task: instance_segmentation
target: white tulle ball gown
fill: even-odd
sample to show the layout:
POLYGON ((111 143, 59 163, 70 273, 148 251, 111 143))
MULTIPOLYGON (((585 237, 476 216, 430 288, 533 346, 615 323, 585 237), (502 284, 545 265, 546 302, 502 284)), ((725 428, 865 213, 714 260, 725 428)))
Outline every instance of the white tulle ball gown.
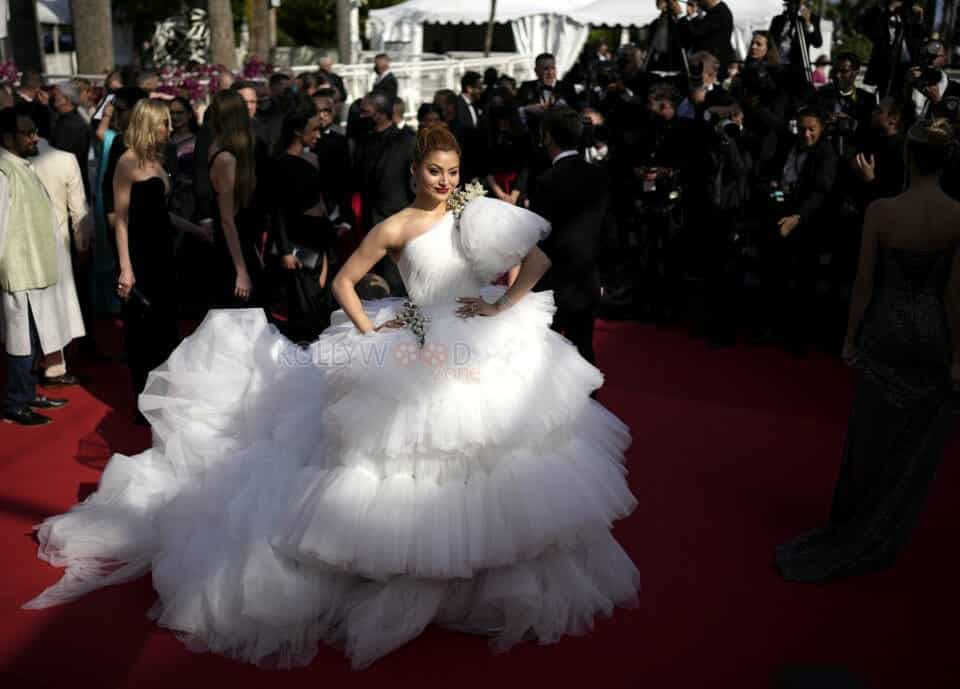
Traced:
MULTIPOLYGON (((363 336, 340 311, 320 340, 303 349, 283 338, 258 310, 213 311, 160 368, 152 372, 138 405, 153 427, 153 448, 133 457, 113 455, 94 494, 65 514, 50 518, 38 527, 39 557, 67 569, 61 580, 26 605, 45 608, 150 572, 159 599, 149 614, 194 650, 211 651, 272 668, 310 663, 323 642, 341 647, 359 669, 416 637, 429 623, 490 636, 497 650, 531 637, 544 644, 591 629, 595 616, 634 602, 639 582, 635 565, 610 534, 611 524, 636 506, 626 483, 623 453, 631 441, 626 425, 588 396, 603 380, 568 341, 548 328, 555 308, 551 293, 532 293, 496 317, 462 319, 455 316, 456 297, 482 295, 493 302, 504 290, 488 283, 520 260, 550 228, 540 217, 497 201, 479 199, 469 204, 458 222, 452 213, 406 246, 397 262, 411 298, 429 319, 423 348, 410 329, 386 329, 363 336)), ((394 317, 403 301, 394 299, 363 303, 376 325, 394 317)))

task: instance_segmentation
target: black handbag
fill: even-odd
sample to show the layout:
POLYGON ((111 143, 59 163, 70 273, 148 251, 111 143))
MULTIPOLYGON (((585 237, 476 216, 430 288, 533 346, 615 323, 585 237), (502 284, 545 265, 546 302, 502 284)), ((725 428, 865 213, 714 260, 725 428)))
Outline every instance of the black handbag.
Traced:
POLYGON ((323 330, 329 326, 332 307, 329 290, 317 283, 319 272, 305 269, 288 271, 287 301, 288 309, 286 321, 277 321, 276 325, 287 338, 295 342, 307 343, 315 340, 323 330))

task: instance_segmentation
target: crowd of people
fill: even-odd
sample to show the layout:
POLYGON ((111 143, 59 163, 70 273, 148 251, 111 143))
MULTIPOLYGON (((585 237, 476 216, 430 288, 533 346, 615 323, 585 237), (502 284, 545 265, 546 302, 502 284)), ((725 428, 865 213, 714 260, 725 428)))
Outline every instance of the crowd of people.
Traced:
MULTIPOLYGON (((274 73, 265 81, 238 81, 226 73, 202 118, 188 99, 163 93, 155 71, 127 69, 108 74, 101 94, 82 78, 47 86, 39 72, 25 71, 18 84, 1 88, 4 175, 26 193, 13 211, 55 226, 56 243, 0 229, 0 250, 10 371, 4 418, 29 425, 50 422, 36 410, 62 401, 33 395, 32 359, 41 352, 46 386, 75 384, 61 351, 84 334, 80 355, 99 357, 93 322, 98 315, 123 313, 134 393, 177 345, 180 318, 199 318, 210 308, 263 306, 292 340, 312 340, 328 323, 334 303, 328 283, 364 233, 409 204, 415 194, 411 169, 416 130, 405 114, 415 104, 417 127, 446 124, 463 148, 460 179, 481 181, 490 196, 534 211, 572 229, 550 247, 565 257, 543 285, 556 293, 559 310, 555 324, 591 362, 594 315, 664 321, 692 318, 711 347, 733 346, 740 337, 779 342, 799 356, 815 345, 839 348, 856 268, 865 209, 876 199, 898 195, 905 187, 904 134, 917 119, 960 120, 960 86, 946 76, 944 46, 926 33, 922 4, 884 0, 863 14, 861 30, 874 42, 862 87, 859 56, 845 51, 811 65, 808 49, 822 45, 819 16, 792 0, 766 31, 756 31, 744 61, 732 49, 733 16, 723 0, 656 0, 661 15, 648 27, 644 46, 591 45, 565 76, 549 53, 535 58, 536 79, 521 83, 493 69, 463 74, 459 92, 440 89, 428 103, 405 104, 386 54, 375 57, 373 90, 352 100, 327 57, 309 74, 274 73), (54 283, 62 297, 44 304, 54 283), (12 269, 12 255, 31 256, 12 269)), ((405 295, 394 262, 385 260, 358 286, 368 298, 405 295)), ((941 183, 948 194, 960 195, 960 168, 951 161, 941 183)))

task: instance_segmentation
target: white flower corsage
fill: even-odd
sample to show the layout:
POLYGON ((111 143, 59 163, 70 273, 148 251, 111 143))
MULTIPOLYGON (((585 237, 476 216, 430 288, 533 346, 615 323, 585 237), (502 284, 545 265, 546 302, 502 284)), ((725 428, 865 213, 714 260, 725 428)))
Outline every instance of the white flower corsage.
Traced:
POLYGON ((467 204, 475 199, 486 196, 486 191, 482 184, 478 181, 474 180, 463 188, 458 188, 453 191, 448 198, 447 203, 448 209, 452 211, 458 223, 461 215, 466 207, 467 204))

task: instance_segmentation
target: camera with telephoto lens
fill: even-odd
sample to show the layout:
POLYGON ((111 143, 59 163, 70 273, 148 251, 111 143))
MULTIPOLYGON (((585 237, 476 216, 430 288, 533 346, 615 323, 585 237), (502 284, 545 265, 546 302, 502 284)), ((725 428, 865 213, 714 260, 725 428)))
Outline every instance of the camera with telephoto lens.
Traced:
POLYGON ((740 136, 742 132, 742 126, 729 118, 723 118, 715 125, 715 130, 720 138, 721 142, 732 141, 736 141, 740 136))

